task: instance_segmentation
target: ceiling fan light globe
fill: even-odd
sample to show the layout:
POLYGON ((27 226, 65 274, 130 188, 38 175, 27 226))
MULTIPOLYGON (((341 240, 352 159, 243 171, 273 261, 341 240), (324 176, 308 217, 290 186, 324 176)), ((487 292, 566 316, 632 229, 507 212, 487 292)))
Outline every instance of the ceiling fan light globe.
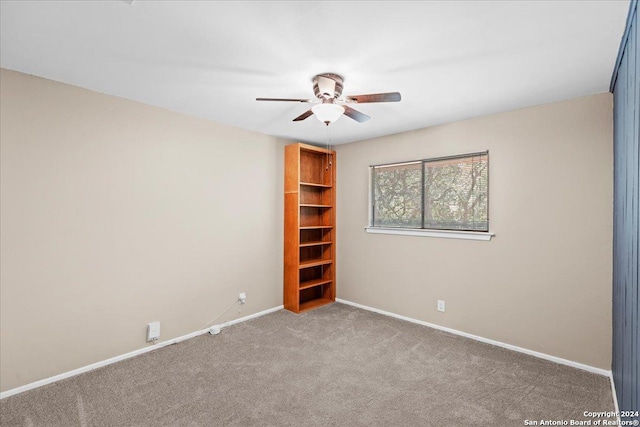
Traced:
POLYGON ((336 104, 322 103, 324 104, 318 104, 312 107, 312 110, 314 114, 321 122, 326 123, 332 123, 339 119, 345 110, 343 106, 336 104))

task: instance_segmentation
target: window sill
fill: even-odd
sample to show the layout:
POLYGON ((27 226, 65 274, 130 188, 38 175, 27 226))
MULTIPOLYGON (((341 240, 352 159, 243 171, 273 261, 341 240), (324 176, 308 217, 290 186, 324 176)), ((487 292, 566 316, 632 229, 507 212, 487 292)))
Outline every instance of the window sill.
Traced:
POLYGON ((365 227, 366 233, 379 234, 402 235, 426 237, 433 237, 459 239, 489 241, 494 235, 494 233, 488 232, 456 231, 444 230, 422 229, 391 228, 373 227, 365 227))

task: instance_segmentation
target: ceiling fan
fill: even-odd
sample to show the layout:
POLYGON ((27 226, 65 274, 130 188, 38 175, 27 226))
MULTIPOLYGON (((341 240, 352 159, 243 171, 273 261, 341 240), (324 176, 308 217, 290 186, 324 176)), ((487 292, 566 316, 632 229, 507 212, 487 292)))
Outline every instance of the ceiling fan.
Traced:
POLYGON ((305 99, 279 98, 256 98, 257 101, 277 101, 311 103, 315 104, 312 108, 299 116, 293 119, 293 121, 300 121, 304 120, 314 114, 319 120, 327 125, 339 119, 343 114, 360 123, 365 122, 371 118, 371 117, 352 108, 348 104, 364 103, 387 102, 397 102, 401 100, 401 96, 399 92, 358 95, 346 96, 342 99, 343 81, 342 76, 332 73, 317 74, 313 79, 313 88, 315 96, 319 100, 305 99))

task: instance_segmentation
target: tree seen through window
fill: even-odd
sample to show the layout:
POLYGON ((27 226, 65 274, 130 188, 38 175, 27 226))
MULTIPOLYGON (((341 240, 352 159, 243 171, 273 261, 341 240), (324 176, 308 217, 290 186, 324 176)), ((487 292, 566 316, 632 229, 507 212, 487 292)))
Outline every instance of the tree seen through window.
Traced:
POLYGON ((488 152, 460 156, 372 167, 373 227, 419 228, 453 230, 488 231, 488 195, 489 167, 488 152))

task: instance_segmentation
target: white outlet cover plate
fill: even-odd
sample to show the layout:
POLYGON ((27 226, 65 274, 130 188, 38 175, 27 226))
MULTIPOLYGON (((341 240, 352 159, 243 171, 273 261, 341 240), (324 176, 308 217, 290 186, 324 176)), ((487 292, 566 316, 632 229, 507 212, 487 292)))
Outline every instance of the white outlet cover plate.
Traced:
POLYGON ((160 322, 152 322, 147 325, 147 341, 154 341, 159 339, 160 333, 160 322))
POLYGON ((438 311, 444 312, 445 310, 445 301, 441 300, 438 300, 437 303, 437 307, 438 311))

